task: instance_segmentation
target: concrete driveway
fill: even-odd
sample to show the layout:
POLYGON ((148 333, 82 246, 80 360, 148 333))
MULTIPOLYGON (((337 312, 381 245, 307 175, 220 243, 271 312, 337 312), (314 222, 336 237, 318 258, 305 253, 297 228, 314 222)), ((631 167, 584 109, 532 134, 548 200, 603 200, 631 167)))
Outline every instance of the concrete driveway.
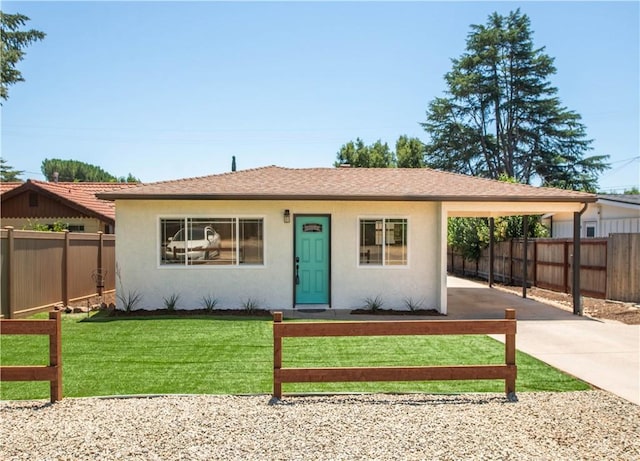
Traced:
MULTIPOLYGON (((504 308, 515 308, 518 321, 516 348, 597 387, 613 393, 640 406, 640 325, 628 325, 612 321, 602 321, 574 315, 566 311, 495 289, 491 289, 486 285, 454 277, 448 277, 448 318, 504 318, 504 308)), ((499 340, 505 339, 501 335, 494 337, 499 340)))

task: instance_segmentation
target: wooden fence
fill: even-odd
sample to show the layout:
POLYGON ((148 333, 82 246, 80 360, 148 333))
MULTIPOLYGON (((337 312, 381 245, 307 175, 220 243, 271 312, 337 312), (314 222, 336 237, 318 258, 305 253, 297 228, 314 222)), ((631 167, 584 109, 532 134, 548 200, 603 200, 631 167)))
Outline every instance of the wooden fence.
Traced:
MULTIPOLYGON (((581 239, 580 287, 581 295, 629 302, 640 302, 640 234, 612 234, 607 238, 581 239)), ((568 293, 572 293, 572 271, 573 241, 569 239, 531 239, 527 246, 527 283, 542 288, 568 293)), ((494 280, 508 284, 523 284, 523 270, 524 242, 521 238, 494 244, 494 280)), ((448 253, 448 272, 488 279, 490 259, 488 248, 482 250, 481 257, 477 262, 465 260, 449 248, 448 253)))
POLYGON ((99 233, 95 234, 84 233, 21 231, 9 227, 0 230, 1 272, 0 318, 17 318, 48 310, 54 305, 60 303, 65 306, 72 302, 99 295, 104 291, 115 290, 115 235, 99 233))
POLYGON ((50 402, 60 401, 63 397, 62 366, 61 325, 61 311, 49 312, 49 320, 0 320, 0 335, 49 335, 49 365, 11 366, 0 366, 0 381, 50 381, 50 402))
POLYGON ((274 312, 273 334, 274 340, 273 396, 279 400, 282 396, 282 383, 319 382, 408 381, 501 379, 505 381, 505 391, 509 400, 516 401, 515 386, 517 374, 515 340, 516 330, 515 309, 506 309, 504 320, 429 321, 376 321, 354 322, 304 322, 282 323, 282 312, 274 312), (482 334, 505 334, 505 364, 493 365, 440 366, 406 367, 356 367, 282 368, 282 341, 284 337, 371 336, 428 335, 479 335, 482 334))

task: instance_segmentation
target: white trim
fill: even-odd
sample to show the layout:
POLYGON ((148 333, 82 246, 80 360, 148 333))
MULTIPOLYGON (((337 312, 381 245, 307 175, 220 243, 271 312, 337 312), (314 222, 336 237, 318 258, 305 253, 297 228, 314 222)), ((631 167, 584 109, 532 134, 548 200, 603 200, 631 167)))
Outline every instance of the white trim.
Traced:
POLYGON ((410 243, 412 240, 412 235, 410 222, 411 220, 408 216, 404 215, 358 215, 356 218, 356 266, 358 269, 373 270, 406 270, 411 268, 411 254, 410 243), (360 235, 360 225, 362 220, 383 220, 383 241, 382 245, 383 253, 383 260, 382 264, 360 264, 360 250, 361 246, 360 235), (392 220, 394 219, 402 219, 406 221, 407 242, 406 243, 406 264, 393 264, 395 265, 384 264, 384 246, 385 236, 384 227, 387 220, 392 220))
POLYGON ((448 218, 449 212, 446 205, 444 203, 440 203, 439 211, 440 213, 440 225, 439 229, 440 245, 440 297, 439 302, 441 314, 446 315, 448 307, 447 288, 447 260, 448 226, 448 218))
POLYGON ((498 217, 512 215, 540 214, 560 212, 572 212, 581 211, 584 203, 548 202, 497 202, 442 202, 447 212, 447 217, 498 217))
POLYGON ((183 270, 227 270, 240 269, 245 270, 258 269, 262 270, 267 268, 267 234, 266 223, 267 219, 266 215, 236 214, 232 216, 226 215, 195 214, 191 215, 156 215, 156 265, 158 270, 168 270, 172 269, 183 270), (185 230, 189 219, 229 219, 235 221, 236 236, 234 236, 239 242, 239 220, 244 219, 249 219, 262 220, 263 242, 262 250, 263 264, 241 264, 239 256, 240 246, 236 245, 236 264, 189 264, 186 256, 183 264, 162 264, 162 256, 160 250, 162 245, 161 238, 161 221, 164 220, 183 220, 185 230))

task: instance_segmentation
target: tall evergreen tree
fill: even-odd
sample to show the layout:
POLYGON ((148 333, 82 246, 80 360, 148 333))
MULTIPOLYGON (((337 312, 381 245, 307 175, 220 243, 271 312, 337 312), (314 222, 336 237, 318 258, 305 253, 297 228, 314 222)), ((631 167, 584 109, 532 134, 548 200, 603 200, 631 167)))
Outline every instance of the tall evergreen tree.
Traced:
POLYGON ((18 182, 22 180, 18 177, 24 173, 24 171, 15 169, 11 166, 8 165, 6 160, 0 157, 0 182, 18 182))
POLYGON ((20 14, 6 14, 0 10, 0 44, 1 48, 0 53, 1 70, 0 89, 0 98, 5 100, 8 99, 8 86, 24 80, 21 73, 16 67, 17 63, 23 59, 25 53, 24 49, 32 43, 43 39, 46 34, 40 31, 34 29, 26 30, 20 30, 30 18, 20 14))
POLYGON ((597 185, 597 174, 608 168, 607 155, 584 156, 592 148, 580 115, 563 107, 549 79, 556 71, 551 57, 544 53, 544 48, 534 48, 529 18, 518 10, 505 17, 493 12, 489 17, 486 25, 472 25, 467 41, 466 52, 458 59, 452 59, 452 70, 444 76, 448 87, 447 95, 433 100, 429 105, 426 120, 422 125, 431 138, 426 149, 426 164, 434 168, 496 179, 505 174, 523 183, 540 182, 544 185, 595 192, 597 185))

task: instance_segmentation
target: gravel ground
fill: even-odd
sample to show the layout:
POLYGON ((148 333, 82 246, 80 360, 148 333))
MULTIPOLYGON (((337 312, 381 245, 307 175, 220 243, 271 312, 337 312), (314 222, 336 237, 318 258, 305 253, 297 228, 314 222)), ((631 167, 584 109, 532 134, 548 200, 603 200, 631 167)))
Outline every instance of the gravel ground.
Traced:
POLYGON ((0 460, 214 460, 299 460, 418 459, 441 460, 640 460, 640 407, 600 390, 565 393, 520 393, 518 403, 508 403, 502 394, 431 395, 427 394, 390 395, 386 394, 307 396, 290 396, 274 403, 269 396, 182 396, 66 399, 53 405, 39 401, 0 401, 0 460))

